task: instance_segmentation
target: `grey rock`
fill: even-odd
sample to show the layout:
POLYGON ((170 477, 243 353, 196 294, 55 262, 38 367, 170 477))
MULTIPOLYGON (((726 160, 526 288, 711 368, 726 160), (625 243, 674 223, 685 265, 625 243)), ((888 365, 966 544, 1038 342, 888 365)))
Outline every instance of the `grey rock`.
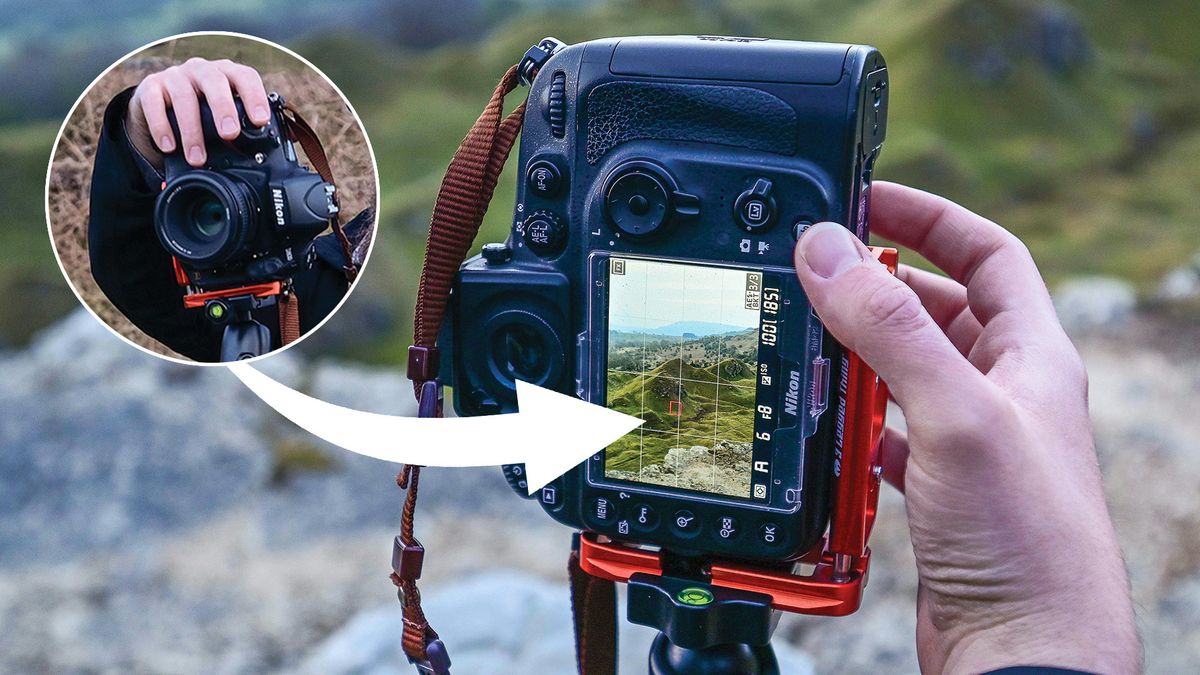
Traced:
POLYGON ((1061 284, 1053 295, 1054 305, 1063 326, 1068 333, 1076 334, 1094 330, 1109 330, 1121 327, 1132 315, 1137 303, 1137 297, 1133 285, 1121 279, 1113 277, 1094 276, 1071 279, 1061 284))
POLYGON ((1179 301, 1192 300, 1200 298, 1200 253, 1197 253, 1189 262, 1172 270, 1161 280, 1156 295, 1158 299, 1165 301, 1179 301))
POLYGON ((130 543, 153 533, 194 524, 259 490, 269 470, 269 453, 257 430, 263 422, 263 412, 224 370, 174 364, 130 348, 81 309, 37 337, 28 352, 13 354, 0 363, 5 375, 0 384, 0 493, 0 566, 73 555, 86 550, 130 543))
MULTIPOLYGON (((555 583, 517 571, 495 570, 470 577, 423 596, 423 605, 430 616, 455 618, 452 622, 439 624, 439 634, 448 646, 455 673, 566 673, 574 670, 574 643, 568 590, 565 584, 555 583)), ((400 606, 391 606, 362 612, 321 644, 295 671, 302 675, 391 675, 408 671, 407 661, 398 642, 403 627, 400 606)), ((621 621, 618 670, 623 673, 644 673, 654 630, 621 621)), ((814 672, 808 655, 779 640, 774 645, 782 673, 804 675, 814 672)))

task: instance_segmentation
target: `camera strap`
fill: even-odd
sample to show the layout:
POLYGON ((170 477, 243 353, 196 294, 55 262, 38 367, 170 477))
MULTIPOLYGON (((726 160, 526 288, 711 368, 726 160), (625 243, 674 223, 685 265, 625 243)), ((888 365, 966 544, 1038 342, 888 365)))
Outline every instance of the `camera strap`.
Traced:
MULTIPOLYGON (((505 72, 488 103, 456 151, 443 178, 432 215, 414 317, 414 344, 410 348, 406 374, 413 381, 421 416, 442 416, 441 382, 437 379, 440 362, 436 341, 444 321, 451 289, 460 265, 467 256, 491 201, 497 181, 521 128, 525 110, 524 100, 506 116, 503 111, 504 98, 522 82, 529 83, 559 42, 547 40, 529 50, 522 61, 505 72)), ((416 586, 424 551, 412 532, 421 466, 405 465, 396 482, 406 493, 400 534, 394 541, 392 582, 397 586, 404 613, 403 651, 422 673, 448 674, 449 662, 445 648, 425 618, 416 586)), ((614 582, 587 574, 580 568, 578 552, 571 554, 568 568, 572 599, 578 669, 585 675, 610 675, 616 672, 616 595, 614 582)))

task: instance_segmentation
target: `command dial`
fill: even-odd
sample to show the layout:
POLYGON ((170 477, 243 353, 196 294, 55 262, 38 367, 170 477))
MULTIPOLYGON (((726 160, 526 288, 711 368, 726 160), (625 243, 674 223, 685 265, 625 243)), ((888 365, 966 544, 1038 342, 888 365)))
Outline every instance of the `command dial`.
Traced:
POLYGON ((546 210, 533 211, 523 222, 522 231, 525 245, 536 254, 543 257, 551 257, 560 253, 565 246, 567 239, 567 227, 560 217, 552 211, 546 210))

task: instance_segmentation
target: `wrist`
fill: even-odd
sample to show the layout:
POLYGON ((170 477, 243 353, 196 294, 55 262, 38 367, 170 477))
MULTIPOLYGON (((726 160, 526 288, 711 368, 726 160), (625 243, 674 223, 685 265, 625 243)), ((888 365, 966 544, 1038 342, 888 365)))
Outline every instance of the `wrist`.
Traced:
POLYGON ((1096 589, 1090 603, 1058 597, 1046 597, 1040 610, 998 611, 993 614, 991 625, 965 629, 955 636, 947 651, 942 671, 948 673, 984 673, 1012 666, 1041 666, 1071 669, 1091 673, 1140 673, 1142 669, 1142 649, 1127 588, 1122 590, 1123 603, 1102 601, 1103 592, 1096 589))
POLYGON ((164 156, 151 137, 148 126, 143 117, 136 95, 130 99, 123 125, 126 137, 134 151, 138 154, 157 171, 161 172, 164 165, 164 156))

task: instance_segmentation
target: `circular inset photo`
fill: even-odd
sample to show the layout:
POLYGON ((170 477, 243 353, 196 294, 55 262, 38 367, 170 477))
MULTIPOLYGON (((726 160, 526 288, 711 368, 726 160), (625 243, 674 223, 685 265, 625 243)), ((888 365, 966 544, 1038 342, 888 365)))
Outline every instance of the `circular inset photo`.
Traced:
POLYGON ((172 360, 202 364, 251 359, 288 347, 319 328, 342 305, 366 263, 374 236, 378 186, 374 156, 359 117, 335 85, 310 63, 284 47, 251 36, 228 33, 193 33, 167 38, 130 53, 100 75, 79 98, 61 128, 49 163, 46 203, 48 227, 62 271, 82 303, 101 321, 133 345, 172 360))

